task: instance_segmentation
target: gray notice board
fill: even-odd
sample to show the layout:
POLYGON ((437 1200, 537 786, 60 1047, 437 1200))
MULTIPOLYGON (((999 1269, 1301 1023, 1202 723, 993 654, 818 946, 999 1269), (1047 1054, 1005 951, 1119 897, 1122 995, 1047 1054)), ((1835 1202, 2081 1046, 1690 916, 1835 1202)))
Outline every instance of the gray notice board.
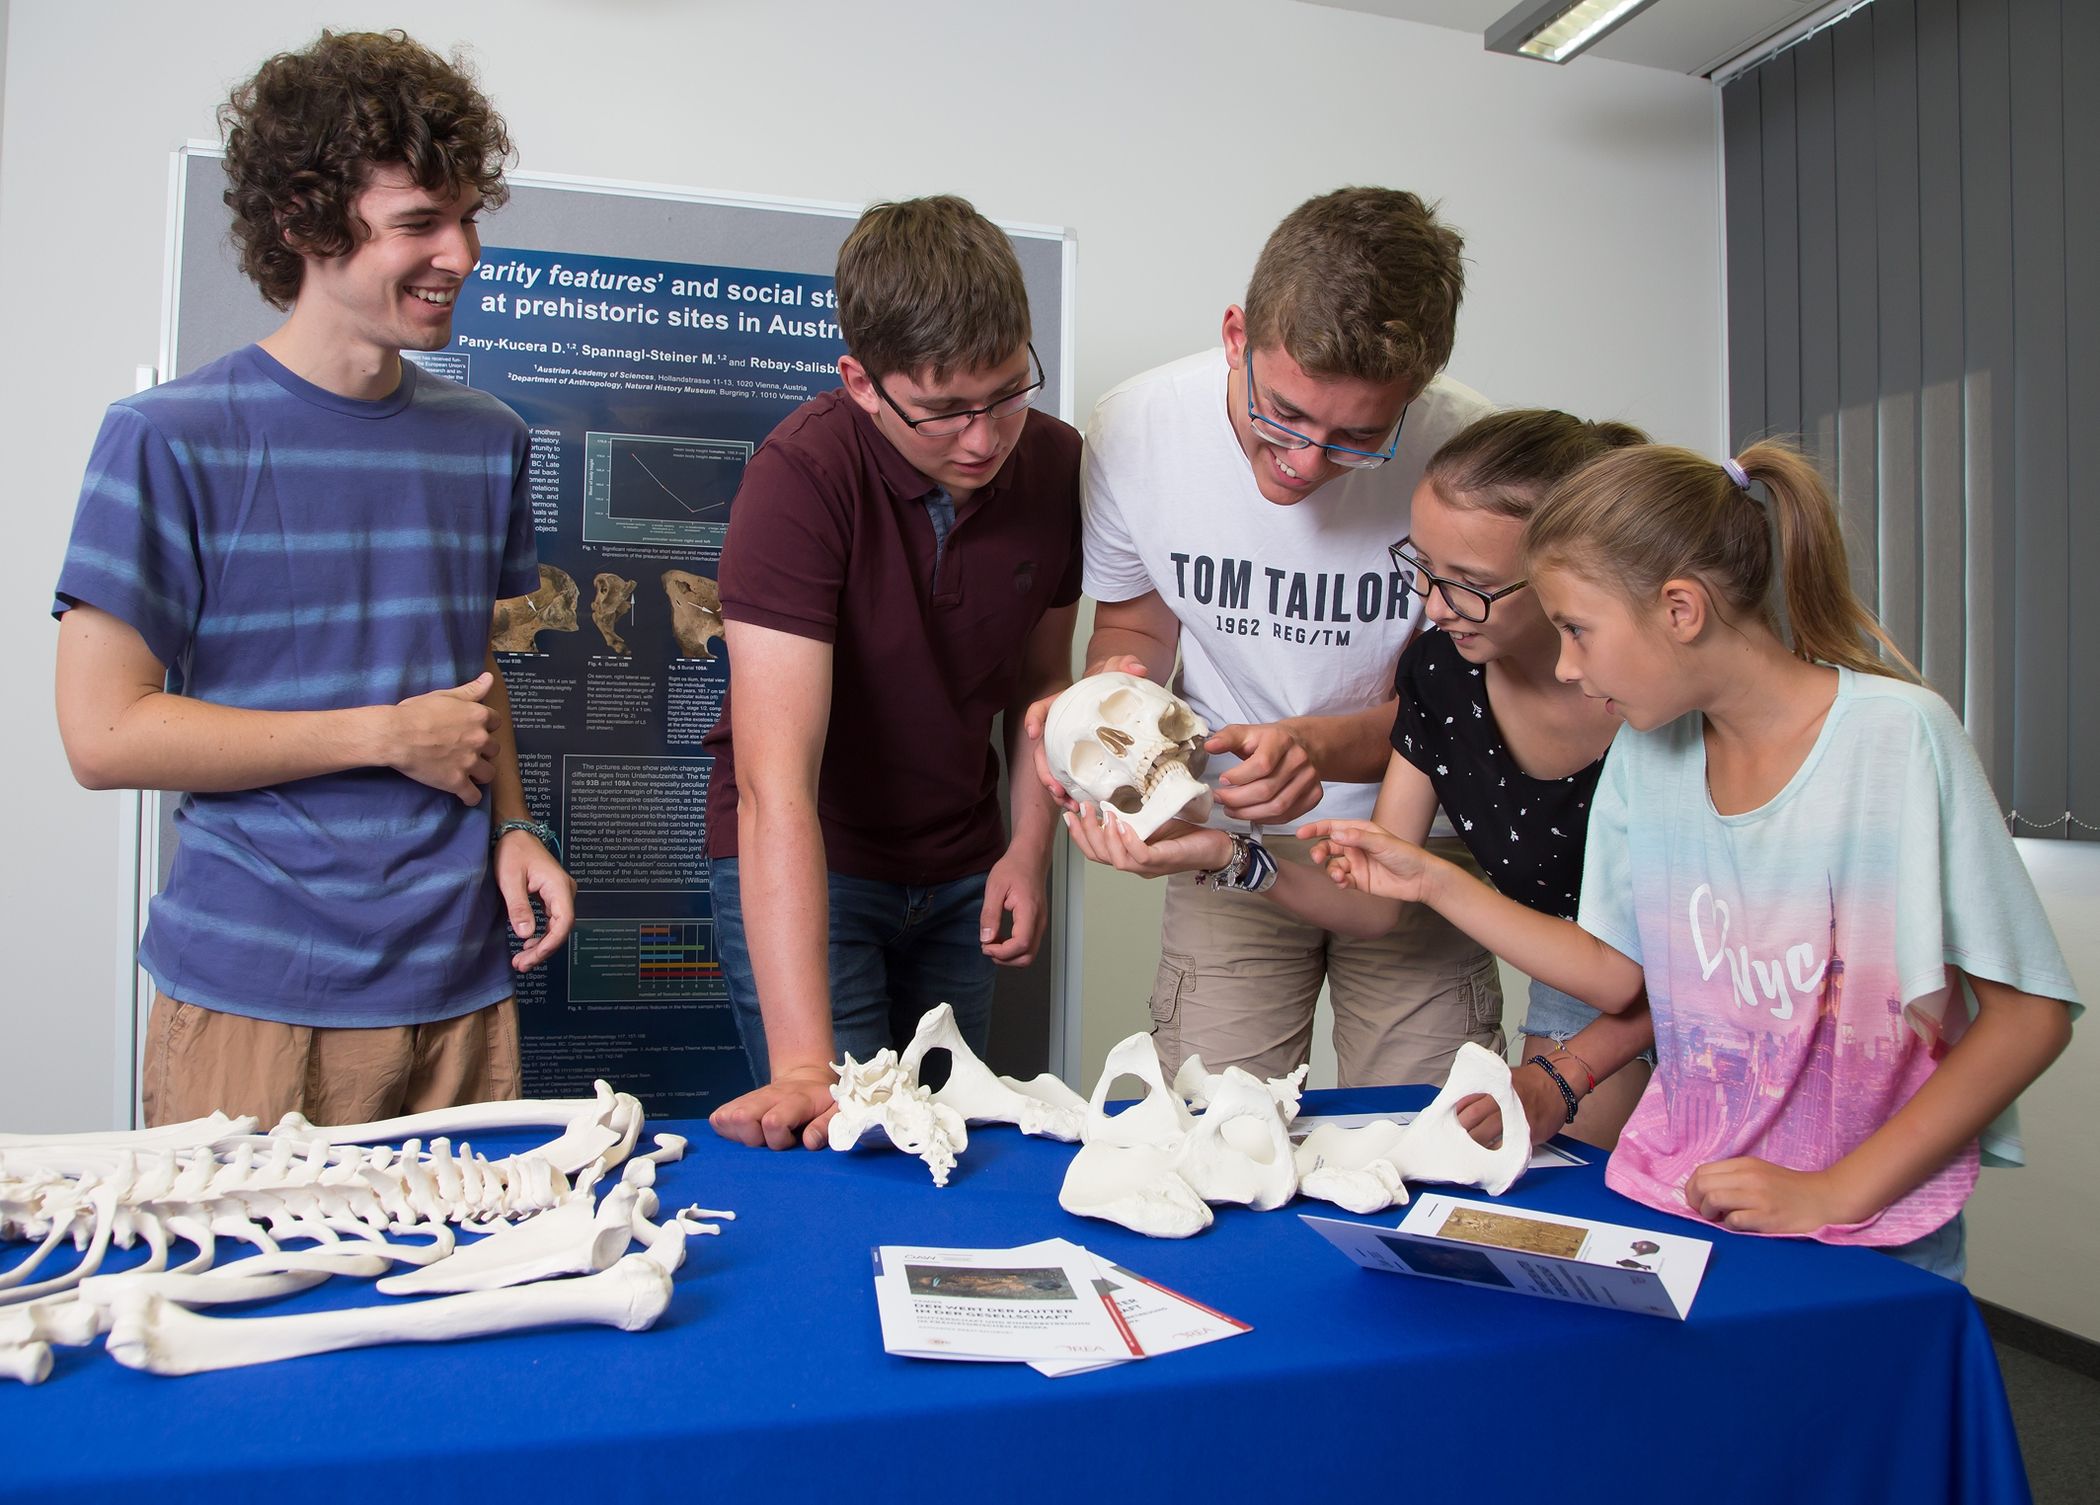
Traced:
MULTIPOLYGON (((466 284, 448 349, 416 358, 424 368, 494 393, 519 411, 532 431, 534 504, 543 570, 524 633, 496 644, 512 694, 528 797, 562 832, 581 889, 573 941, 519 988, 529 1096, 573 1095, 604 1075, 663 1115, 700 1116, 747 1081, 720 983, 699 823, 656 813, 692 809, 710 773, 693 731, 718 710, 730 667, 693 609, 711 588, 735 477, 771 425, 807 396, 836 384, 837 331, 827 301, 837 251, 859 208, 518 173, 507 205, 481 219, 483 277, 510 280, 466 284), (541 295, 588 268, 627 287, 710 289, 728 318, 705 333, 577 321, 642 317, 640 301, 583 314, 581 293, 561 306, 541 297, 528 323, 517 290, 532 277, 541 295), (626 727, 606 735, 608 705, 625 707, 626 727), (761 302, 730 305, 735 289, 761 302)), ((272 331, 281 317, 241 273, 230 238, 219 149, 195 143, 175 155, 162 378, 185 374, 272 331)), ((1052 926, 1038 967, 1001 975, 991 1052, 997 1069, 1019 1075, 1076 1067, 1076 1008, 1066 1007, 1068 905, 1062 859, 1051 883, 1052 926)), ((1074 240, 1062 229, 1008 224, 1030 297, 1048 408, 1071 419, 1074 240)), ((145 817, 151 888, 165 880, 176 839, 173 798, 145 817)), ((140 1030, 150 989, 141 987, 134 1012, 140 1030)))

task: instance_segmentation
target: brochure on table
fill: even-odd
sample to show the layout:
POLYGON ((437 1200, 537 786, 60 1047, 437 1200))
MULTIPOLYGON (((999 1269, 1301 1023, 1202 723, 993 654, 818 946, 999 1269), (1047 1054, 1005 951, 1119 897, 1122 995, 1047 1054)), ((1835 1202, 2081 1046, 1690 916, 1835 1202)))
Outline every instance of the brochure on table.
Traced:
POLYGON ((1098 1267, 1082 1247, 1059 1240, 1010 1251, 884 1245, 875 1250, 876 1295, 886 1351, 902 1356, 1003 1360, 1101 1361, 1144 1355, 1112 1299, 1097 1289, 1098 1267))
MULTIPOLYGON (((1112 1299, 1146 1358, 1186 1349, 1251 1331, 1251 1326, 1098 1256, 1093 1256, 1100 1272, 1096 1287, 1112 1299)), ((1052 1378, 1091 1371, 1130 1361, 1121 1357, 1102 1361, 1034 1361, 1032 1367, 1052 1378)))
POLYGON ((1011 1249, 973 1250, 881 1245, 875 1252, 875 1285, 885 1350, 898 1356, 996 1362, 1025 1361, 1047 1376, 1060 1377, 1184 1349, 1250 1331, 1250 1327, 1112 1263, 1065 1239, 1053 1239, 1011 1249))
POLYGON ((1428 1193, 1418 1198, 1396 1228, 1302 1214, 1305 1223, 1365 1268, 1522 1293, 1563 1301, 1681 1319, 1689 1314, 1713 1245, 1707 1240, 1428 1193))

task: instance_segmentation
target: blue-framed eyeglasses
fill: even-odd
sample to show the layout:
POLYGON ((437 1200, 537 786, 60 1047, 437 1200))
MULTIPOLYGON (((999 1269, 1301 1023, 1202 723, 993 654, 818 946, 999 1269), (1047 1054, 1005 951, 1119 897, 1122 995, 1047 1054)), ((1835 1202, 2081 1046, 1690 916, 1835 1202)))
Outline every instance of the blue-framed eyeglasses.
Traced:
POLYGON ((1027 386, 986 406, 921 418, 911 418, 882 386, 878 379, 870 375, 870 384, 902 421, 915 432, 926 437, 947 437, 961 434, 980 417, 998 420, 1014 416, 1028 408, 1045 383, 1043 367, 1030 341, 1027 346, 1034 378, 1027 386))
POLYGON ((1319 447, 1339 466, 1356 469, 1374 469, 1394 458, 1408 410, 1404 407, 1385 449, 1381 451, 1366 451, 1313 439, 1259 413, 1254 406, 1253 352, 1250 344, 1246 354, 1246 391, 1249 422, 1254 433, 1271 445, 1289 451, 1300 451, 1310 447, 1319 447))

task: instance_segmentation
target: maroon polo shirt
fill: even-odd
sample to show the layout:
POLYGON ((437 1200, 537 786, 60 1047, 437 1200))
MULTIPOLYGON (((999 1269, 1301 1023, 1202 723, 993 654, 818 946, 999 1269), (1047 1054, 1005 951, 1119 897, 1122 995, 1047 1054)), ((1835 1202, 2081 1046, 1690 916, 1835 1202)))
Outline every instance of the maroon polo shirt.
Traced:
MULTIPOLYGON (((937 486, 913 467, 841 388, 811 399, 783 421, 751 459, 732 509, 718 580, 725 618, 830 643, 834 650, 831 702, 817 804, 831 872, 907 884, 944 882, 988 871, 1006 847, 991 726, 1019 688, 1026 641, 1048 609, 1076 602, 1081 590, 1080 436, 1070 425, 1031 409, 1016 447, 998 473, 958 511, 934 576, 936 538, 924 500, 937 486)), ((718 859, 737 855, 737 770, 728 702, 704 743, 715 759, 707 806, 709 855, 718 859)))

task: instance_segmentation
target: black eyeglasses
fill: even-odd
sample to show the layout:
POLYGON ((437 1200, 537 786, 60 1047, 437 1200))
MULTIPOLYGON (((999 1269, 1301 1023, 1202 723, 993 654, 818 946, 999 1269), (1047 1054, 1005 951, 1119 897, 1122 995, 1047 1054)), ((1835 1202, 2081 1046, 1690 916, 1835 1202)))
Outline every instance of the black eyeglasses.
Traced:
POLYGON ((1431 585, 1438 589, 1455 615, 1468 622, 1481 623, 1486 621, 1493 603, 1525 587, 1529 580, 1521 580, 1508 586, 1489 592, 1432 573, 1422 561, 1411 552, 1411 535, 1389 546, 1389 553, 1402 576, 1404 588, 1427 599, 1431 585))
POLYGON ((1029 385, 986 406, 917 419, 910 417, 886 391, 878 379, 870 375, 871 385, 902 421, 915 432, 928 437, 947 437, 961 434, 981 416, 996 420, 1014 416, 1029 407, 1035 395, 1045 384, 1045 375, 1039 358, 1030 341, 1027 347, 1036 378, 1029 385))
POLYGON ((1246 395, 1250 426, 1257 435, 1270 444, 1288 451, 1301 451, 1309 447, 1321 448, 1336 465, 1356 469, 1374 469, 1394 458, 1407 411, 1405 406, 1394 427, 1389 443, 1383 451, 1367 451, 1316 440, 1257 412, 1254 406, 1253 352, 1250 345, 1246 355, 1246 395))

